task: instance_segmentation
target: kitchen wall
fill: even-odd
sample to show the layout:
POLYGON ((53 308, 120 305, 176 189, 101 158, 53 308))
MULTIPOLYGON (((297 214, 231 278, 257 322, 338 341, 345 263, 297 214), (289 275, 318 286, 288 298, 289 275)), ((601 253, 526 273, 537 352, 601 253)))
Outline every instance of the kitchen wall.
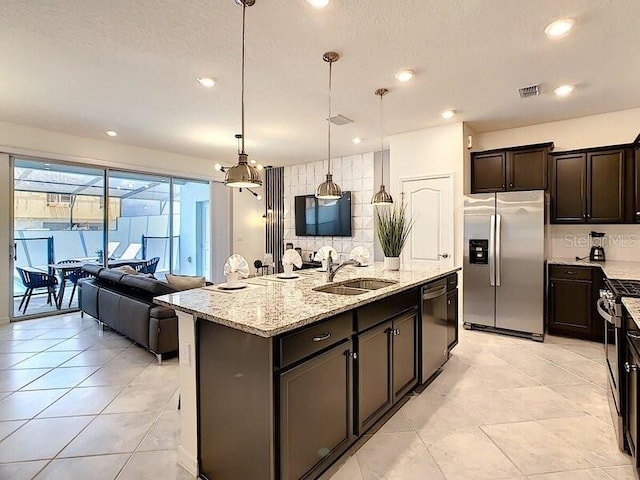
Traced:
MULTIPOLYGON (((560 151, 591 147, 629 143, 633 141, 640 132, 640 108, 627 110, 511 129, 475 134, 474 150, 483 150, 551 141, 555 142, 555 151, 560 151)), ((592 230, 608 233, 605 239, 605 250, 607 259, 616 260, 640 260, 640 225, 549 225, 547 231, 547 257, 571 258, 588 255, 590 247, 588 233, 592 230)))
MULTIPOLYGON (((263 216, 265 213, 265 206, 264 199, 259 201, 250 192, 243 190, 241 193, 238 189, 233 189, 233 253, 241 254, 248 262, 252 273, 256 273, 253 267, 253 262, 258 259, 263 260, 265 252, 265 220, 263 216)), ((262 188, 253 190, 262 194, 262 188)))
POLYGON ((372 259, 374 254, 374 236, 373 207, 370 203, 374 188, 374 152, 366 153, 339 158, 332 160, 333 179, 343 190, 352 192, 352 237, 295 237, 295 215, 294 198, 298 195, 307 195, 314 194, 317 186, 325 180, 327 161, 320 161, 303 164, 288 166, 284 168, 284 192, 285 202, 284 221, 285 227, 284 236, 285 242, 292 242, 295 247, 300 247, 305 252, 314 252, 324 245, 332 245, 338 253, 347 256, 355 246, 362 246, 369 249, 372 259))
POLYGON ((463 231, 464 175, 464 167, 467 156, 465 147, 466 141, 464 137, 465 129, 462 123, 457 123, 387 137, 390 144, 390 180, 389 188, 394 198, 397 202, 401 201, 400 188, 400 183, 402 179, 413 177, 423 177, 441 174, 453 174, 454 182, 454 236, 455 240, 454 253, 454 264, 458 266, 462 265, 463 231))

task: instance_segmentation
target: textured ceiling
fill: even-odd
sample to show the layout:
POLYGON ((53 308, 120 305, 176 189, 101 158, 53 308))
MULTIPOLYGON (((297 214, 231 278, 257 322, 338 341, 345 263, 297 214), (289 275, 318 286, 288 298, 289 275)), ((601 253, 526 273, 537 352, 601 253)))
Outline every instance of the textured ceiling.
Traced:
MULTIPOLYGON (((278 165, 316 160, 326 157, 327 65, 320 59, 326 50, 337 50, 343 57, 334 67, 334 111, 355 120, 354 124, 333 128, 333 151, 337 156, 372 150, 379 146, 378 98, 372 94, 377 87, 387 87, 392 91, 385 99, 386 135, 444 124, 439 112, 450 107, 460 112, 454 121, 468 121, 478 132, 564 119, 640 106, 640 64, 637 53, 640 0, 333 0, 327 9, 316 11, 303 0, 259 0, 247 11, 247 149, 250 156, 263 163, 278 165), (565 39, 549 41, 542 31, 548 22, 564 15, 577 19, 575 30, 565 39), (540 81, 544 95, 521 101, 515 89, 540 81), (574 95, 561 100, 550 94, 554 86, 568 82, 578 86, 574 95), (408 84, 399 84, 392 74, 401 67, 414 68, 419 75, 408 84), (350 142, 356 135, 365 139, 359 146, 350 142)), ((111 141, 160 149, 228 163, 234 162, 235 133, 239 132, 241 9, 231 0, 2 0, 0 15, 0 120, 104 139, 103 130, 114 129, 121 134, 111 141), (194 79, 205 74, 219 79, 214 89, 203 89, 194 79)))

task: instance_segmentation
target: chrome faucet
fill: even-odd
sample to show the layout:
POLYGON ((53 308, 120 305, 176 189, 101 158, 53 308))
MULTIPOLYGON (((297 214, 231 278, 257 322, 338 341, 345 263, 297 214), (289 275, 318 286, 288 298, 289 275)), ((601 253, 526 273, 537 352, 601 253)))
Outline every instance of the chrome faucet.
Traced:
POLYGON ((334 270, 334 265, 332 257, 330 252, 329 252, 327 260, 326 282, 333 282, 336 274, 339 270, 346 266, 351 265, 357 266, 360 265, 360 262, 353 260, 349 260, 337 265, 334 270))

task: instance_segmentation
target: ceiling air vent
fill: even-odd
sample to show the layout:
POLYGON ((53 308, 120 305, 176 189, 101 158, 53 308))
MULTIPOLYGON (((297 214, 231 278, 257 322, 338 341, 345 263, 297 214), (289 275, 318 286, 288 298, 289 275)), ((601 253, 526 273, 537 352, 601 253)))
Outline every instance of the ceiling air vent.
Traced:
POLYGON ((342 115, 338 114, 329 118, 330 121, 335 125, 342 126, 353 122, 352 120, 342 115))
POLYGON ((519 88, 518 92, 521 98, 526 98, 540 95, 540 84, 536 84, 536 85, 527 86, 519 88))

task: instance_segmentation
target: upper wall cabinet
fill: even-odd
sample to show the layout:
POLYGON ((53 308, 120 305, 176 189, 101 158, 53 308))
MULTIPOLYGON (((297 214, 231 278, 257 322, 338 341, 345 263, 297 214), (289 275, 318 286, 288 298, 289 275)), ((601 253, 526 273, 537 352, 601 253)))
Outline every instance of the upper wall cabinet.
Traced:
POLYGON ((553 148, 553 142, 481 152, 472 152, 471 157, 471 193, 486 193, 510 191, 538 190, 547 188, 547 155, 553 148))
POLYGON ((633 166, 633 188, 630 202, 630 220, 635 223, 640 223, 640 134, 636 139, 634 145, 634 161, 632 162, 633 166))
POLYGON ((629 149, 625 146, 553 154, 551 158, 551 223, 625 223, 625 194, 627 190, 625 178, 627 177, 629 149))

